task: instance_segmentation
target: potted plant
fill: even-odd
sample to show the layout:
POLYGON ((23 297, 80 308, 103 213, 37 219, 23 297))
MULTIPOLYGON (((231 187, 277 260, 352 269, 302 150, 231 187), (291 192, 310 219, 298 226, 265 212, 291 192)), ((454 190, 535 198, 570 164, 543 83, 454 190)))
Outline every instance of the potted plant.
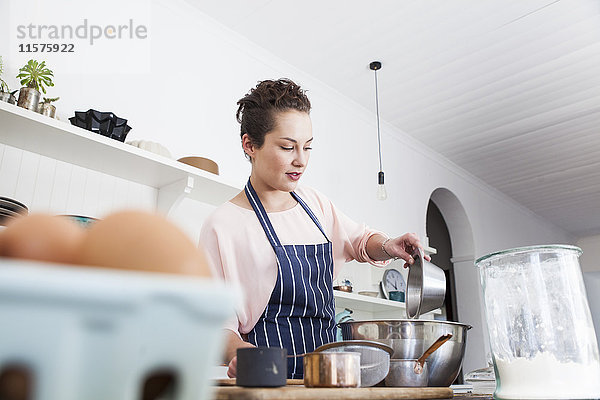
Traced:
POLYGON ((55 84, 52 82, 53 72, 47 68, 44 60, 40 63, 33 59, 28 61, 28 63, 19 70, 20 72, 16 77, 21 79, 20 83, 24 86, 20 89, 18 103, 17 105, 24 108, 37 111, 40 95, 40 89, 45 95, 46 91, 44 85, 49 87, 55 84))
POLYGON ((60 97, 52 98, 43 97, 43 101, 39 104, 38 112, 43 115, 50 116, 48 117, 54 118, 55 116, 56 111, 56 107, 50 103, 57 101, 60 97))
POLYGON ((17 91, 14 91, 11 93, 7 83, 2 79, 3 69, 3 65, 2 58, 0 55, 0 101, 4 101, 13 104, 17 103, 14 94, 17 91))

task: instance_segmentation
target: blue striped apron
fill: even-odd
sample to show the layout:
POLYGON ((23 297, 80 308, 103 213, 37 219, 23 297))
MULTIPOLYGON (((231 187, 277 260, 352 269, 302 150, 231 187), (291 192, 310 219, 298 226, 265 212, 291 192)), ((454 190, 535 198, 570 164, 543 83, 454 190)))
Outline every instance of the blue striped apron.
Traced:
MULTIPOLYGON (((296 193, 291 192, 292 197, 299 203, 324 235, 326 242, 320 244, 298 245, 281 245, 265 210, 249 180, 244 191, 255 212, 276 255, 278 271, 276 283, 264 312, 252 330, 248 334, 248 341, 257 346, 287 348, 289 356, 311 352, 321 345, 335 341, 334 301, 332 284, 333 278, 333 264, 332 245, 318 220, 305 202, 296 193)), ((288 378, 303 379, 303 358, 288 358, 288 378)))

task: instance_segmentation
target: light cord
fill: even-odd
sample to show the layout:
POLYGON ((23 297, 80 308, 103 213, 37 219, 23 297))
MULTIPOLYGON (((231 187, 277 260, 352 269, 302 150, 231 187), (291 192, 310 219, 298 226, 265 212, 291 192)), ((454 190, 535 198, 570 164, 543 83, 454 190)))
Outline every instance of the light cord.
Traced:
POLYGON ((377 73, 377 72, 376 68, 374 71, 375 73, 375 81, 376 103, 377 125, 378 148, 379 162, 379 171, 383 171, 382 165, 381 146, 380 124, 379 114, 378 97, 377 73))

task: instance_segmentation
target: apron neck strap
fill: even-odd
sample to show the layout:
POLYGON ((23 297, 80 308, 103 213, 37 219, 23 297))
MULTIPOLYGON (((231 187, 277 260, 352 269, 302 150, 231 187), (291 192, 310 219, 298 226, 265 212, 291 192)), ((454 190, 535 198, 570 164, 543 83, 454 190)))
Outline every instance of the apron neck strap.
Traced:
POLYGON ((319 221, 312 211, 304 201, 295 192, 291 192, 292 197, 300 203, 300 204, 313 221, 317 226, 328 242, 329 242, 329 240, 327 236, 324 231, 324 230, 319 221))
MULTIPOLYGON (((249 179, 244 189, 246 195, 266 234, 269 241, 273 247, 279 247, 281 244, 268 216, 266 211, 263 206, 249 179)), ((330 242, 322 227, 319 221, 312 211, 308 206, 295 192, 290 192, 291 196, 299 203, 312 220, 317 226, 328 242, 330 242)))
POLYGON ((278 238, 265 210, 257 194, 251 184, 250 180, 249 178, 245 188, 245 193, 263 228, 269 241, 273 247, 280 247, 281 244, 278 238))

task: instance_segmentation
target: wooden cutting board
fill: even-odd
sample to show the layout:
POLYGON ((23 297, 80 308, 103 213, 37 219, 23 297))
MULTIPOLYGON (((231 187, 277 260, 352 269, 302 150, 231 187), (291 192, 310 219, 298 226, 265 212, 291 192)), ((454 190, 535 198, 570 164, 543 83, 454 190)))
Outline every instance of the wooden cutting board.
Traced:
POLYGON ((382 400, 405 399, 451 399, 453 396, 453 390, 447 387, 443 388, 432 387, 414 388, 376 387, 362 388, 306 388, 303 386, 289 386, 277 388, 246 388, 234 386, 236 387, 214 387, 214 400, 273 400, 277 399, 286 400, 307 400, 322 399, 345 400, 382 400))
MULTIPOLYGON (((219 386, 236 386, 236 380, 235 378, 232 378, 228 379, 216 379, 213 383, 219 386)), ((304 380, 302 379, 287 379, 286 381, 286 385, 304 385, 304 380)))

